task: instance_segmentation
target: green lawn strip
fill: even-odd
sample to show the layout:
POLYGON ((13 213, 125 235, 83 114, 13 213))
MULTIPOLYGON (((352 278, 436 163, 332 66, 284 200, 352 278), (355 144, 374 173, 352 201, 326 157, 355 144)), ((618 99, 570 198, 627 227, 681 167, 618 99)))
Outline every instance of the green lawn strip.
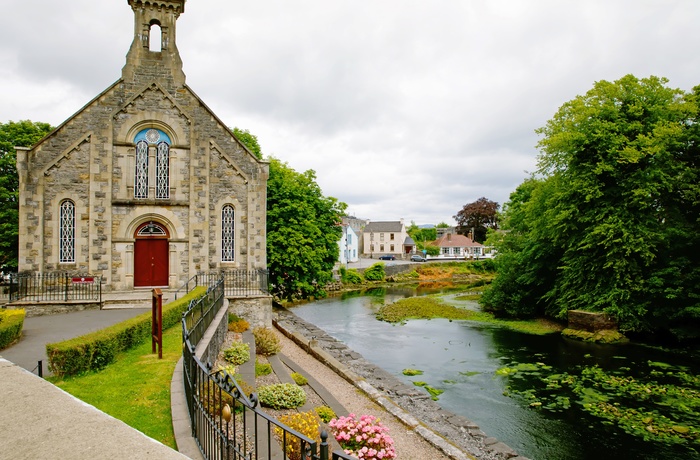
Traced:
POLYGON ((88 373, 78 376, 57 380, 50 379, 53 383, 67 392, 168 446, 176 448, 172 424, 170 393, 170 384, 175 366, 182 353, 182 332, 179 324, 163 332, 163 359, 159 360, 157 354, 152 354, 150 340, 126 352, 119 354, 116 361, 101 371, 88 373))
POLYGON ((490 313, 456 307, 447 303, 439 296, 424 296, 405 298, 381 307, 376 316, 380 320, 395 323, 401 323, 411 319, 425 319, 442 318, 452 320, 468 320, 488 323, 526 333, 541 335, 561 331, 560 327, 550 322, 536 320, 510 320, 496 318, 490 313))

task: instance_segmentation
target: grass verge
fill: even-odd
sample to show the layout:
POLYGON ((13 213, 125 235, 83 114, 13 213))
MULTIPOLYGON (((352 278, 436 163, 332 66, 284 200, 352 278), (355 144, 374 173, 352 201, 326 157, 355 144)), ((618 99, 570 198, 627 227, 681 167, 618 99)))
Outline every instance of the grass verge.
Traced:
POLYGON ((92 405, 162 443, 175 449, 176 445, 172 425, 170 393, 170 384, 175 366, 182 354, 182 332, 179 324, 163 332, 163 359, 159 360, 157 354, 152 354, 150 340, 128 351, 119 354, 116 361, 99 372, 90 372, 82 375, 60 379, 48 378, 57 386, 81 400, 92 405))
POLYGON ((539 319, 527 320, 511 320, 495 318, 491 313, 460 308, 444 302, 441 298, 434 296, 421 296, 402 299, 382 307, 376 315, 377 319, 393 323, 402 323, 411 319, 425 319, 442 318, 452 320, 467 320, 487 323, 530 334, 542 335, 561 331, 562 327, 554 322, 539 319))

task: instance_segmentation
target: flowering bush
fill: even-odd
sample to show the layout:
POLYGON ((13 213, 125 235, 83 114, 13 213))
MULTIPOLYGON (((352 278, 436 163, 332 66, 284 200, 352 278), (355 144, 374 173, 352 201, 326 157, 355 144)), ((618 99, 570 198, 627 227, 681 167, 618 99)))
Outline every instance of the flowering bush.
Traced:
MULTIPOLYGON (((278 420, 294 430, 315 441, 320 445, 321 441, 319 431, 319 417, 312 411, 308 412, 298 413, 280 416, 278 420)), ((288 442, 285 448, 287 456, 290 460, 300 460, 304 457, 302 455, 301 440, 295 436, 288 434, 286 441, 288 442)), ((283 439, 283 432, 281 428, 275 426, 275 433, 280 440, 283 439)))
POLYGON ((247 343, 239 342, 234 342, 231 347, 223 351, 224 359, 229 362, 235 365, 240 365, 246 362, 250 359, 250 355, 249 346, 247 343))
POLYGON ((377 418, 371 415, 362 415, 358 420, 354 414, 349 414, 349 416, 330 420, 329 425, 336 439, 347 454, 353 455, 360 459, 366 460, 389 459, 397 458, 393 440, 388 434, 388 428, 382 425, 377 418))

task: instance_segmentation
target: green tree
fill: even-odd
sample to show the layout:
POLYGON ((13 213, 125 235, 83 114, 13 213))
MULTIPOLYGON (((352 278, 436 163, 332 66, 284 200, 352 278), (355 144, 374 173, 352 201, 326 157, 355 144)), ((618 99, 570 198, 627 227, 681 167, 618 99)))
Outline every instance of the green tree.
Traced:
POLYGON ((617 319, 624 331, 648 331, 660 328, 673 329, 700 321, 700 227, 700 195, 698 175, 699 115, 698 101, 700 89, 696 88, 690 93, 667 87, 667 80, 655 77, 639 79, 629 75, 615 82, 598 81, 590 91, 564 104, 547 124, 536 132, 543 136, 539 144, 538 179, 530 179, 516 191, 505 208, 503 227, 507 232, 500 245, 497 263, 499 274, 489 293, 482 299, 485 305, 505 313, 545 313, 564 319, 568 310, 577 309, 605 312, 617 319))
POLYGON ((18 237, 19 215, 18 188, 19 184, 16 166, 16 154, 15 147, 30 147, 54 129, 49 124, 25 120, 17 122, 10 121, 6 123, 0 123, 0 270, 7 271, 16 271, 18 264, 18 237))
POLYGON ((268 181, 267 214, 267 253, 271 287, 273 294, 282 299, 292 300, 325 295, 324 287, 332 280, 332 270, 339 257, 338 242, 342 234, 341 217, 347 205, 331 197, 325 197, 316 181, 315 173, 312 169, 301 174, 273 157, 270 161, 270 172, 268 181))
POLYGON ((470 235, 473 240, 482 243, 486 240, 488 229, 498 229, 498 216, 499 204, 482 196, 474 202, 466 204, 454 217, 458 225, 458 233, 464 235, 470 235))
POLYGON ((436 229, 434 228, 420 228, 412 221, 410 225, 407 230, 408 235, 414 240, 418 249, 421 250, 425 249, 427 244, 436 240, 437 236, 436 229))
POLYGON ((244 130, 234 127, 231 131, 237 139, 247 147, 250 152, 254 154, 258 159, 263 159, 262 151, 258 141, 258 137, 250 133, 248 129, 244 130))

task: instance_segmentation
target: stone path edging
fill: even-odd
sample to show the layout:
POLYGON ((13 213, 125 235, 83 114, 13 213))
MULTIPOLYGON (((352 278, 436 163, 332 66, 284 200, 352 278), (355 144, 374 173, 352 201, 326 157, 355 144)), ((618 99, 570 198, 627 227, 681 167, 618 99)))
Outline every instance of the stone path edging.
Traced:
POLYGON ((420 436, 454 460, 476 459, 481 460, 527 460, 504 443, 487 436, 477 425, 463 417, 452 413, 442 408, 426 394, 406 385, 389 373, 365 360, 360 354, 355 352, 314 325, 306 322, 287 309, 275 311, 273 323, 282 333, 356 387, 361 390, 420 436))

